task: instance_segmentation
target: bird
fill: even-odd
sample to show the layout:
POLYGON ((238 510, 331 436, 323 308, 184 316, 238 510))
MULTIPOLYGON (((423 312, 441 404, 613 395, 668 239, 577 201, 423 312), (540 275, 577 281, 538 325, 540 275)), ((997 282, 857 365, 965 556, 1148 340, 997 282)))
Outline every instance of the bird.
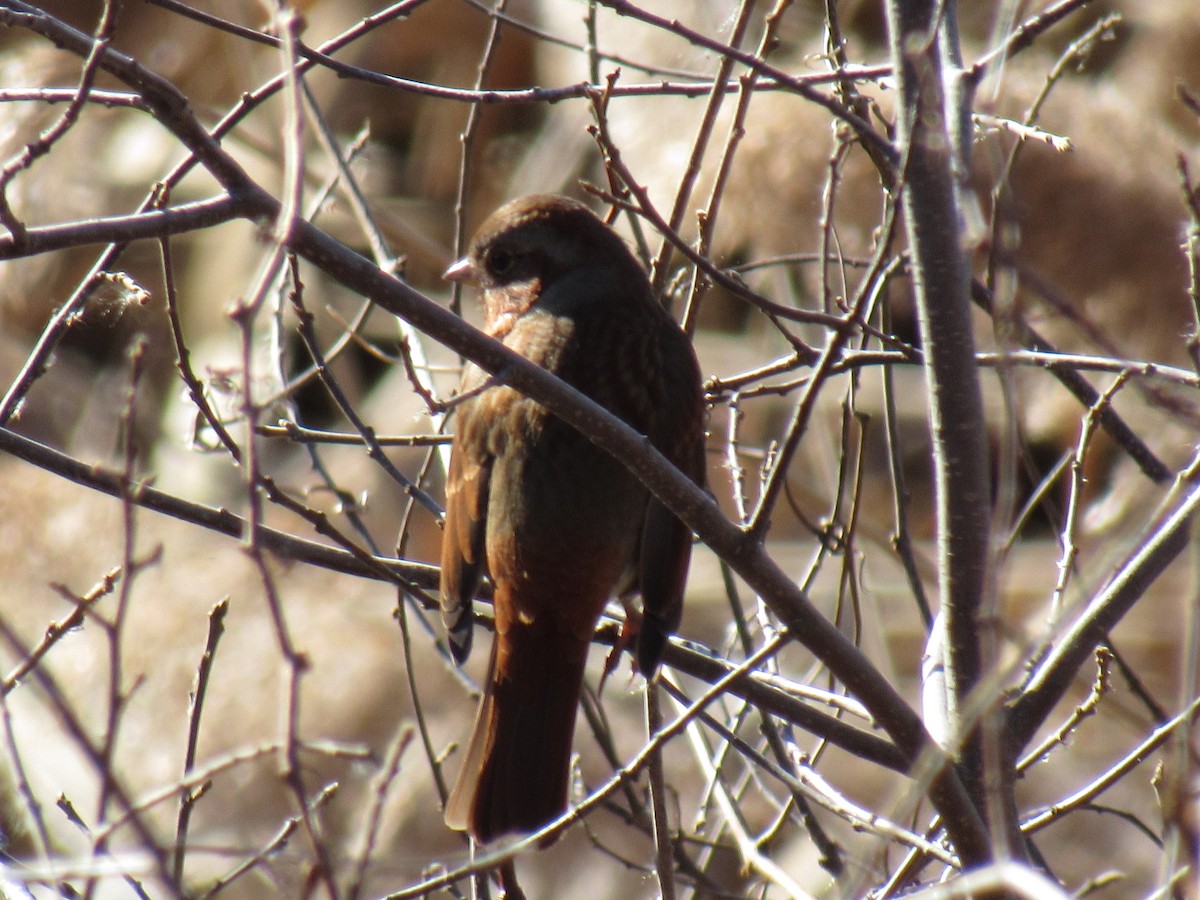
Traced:
MULTIPOLYGON (((621 463, 541 405, 468 363, 461 381, 448 473, 441 558, 440 599, 451 652, 460 665, 470 653, 473 624, 472 602, 485 574, 491 582, 495 624, 488 673, 460 771, 444 808, 445 823, 482 843, 507 835, 537 831, 567 811, 573 733, 590 641, 608 599, 642 594, 642 609, 635 656, 641 674, 653 678, 669 637, 679 626, 693 533, 621 463)), ((699 365, 689 338, 655 297, 645 271, 620 236, 584 205, 563 196, 545 194, 516 198, 489 215, 470 242, 467 254, 445 272, 445 279, 481 288, 485 333, 569 384, 635 429, 697 485, 705 485, 705 407, 699 365)))

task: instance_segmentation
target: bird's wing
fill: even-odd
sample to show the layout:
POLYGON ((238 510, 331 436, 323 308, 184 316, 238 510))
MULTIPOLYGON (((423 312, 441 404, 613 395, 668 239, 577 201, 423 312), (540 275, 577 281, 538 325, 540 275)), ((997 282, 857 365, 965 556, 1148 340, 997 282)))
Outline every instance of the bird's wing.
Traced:
MULTIPOLYGON (((679 626, 682 613, 683 597, 691 550, 691 530, 652 495, 646 509, 639 555, 639 585, 643 599, 643 620, 638 638, 637 657, 639 670, 647 677, 652 676, 660 661, 668 638, 679 626)), ((659 413, 652 439, 656 447, 678 468, 702 488, 706 481, 704 406, 698 365, 685 335, 676 329, 663 339, 681 342, 681 346, 672 349, 691 362, 691 366, 665 366, 665 396, 679 401, 666 403, 659 413)))
POLYGON ((447 629, 452 655, 461 664, 469 656, 472 636, 472 601, 486 568, 485 539, 489 485, 493 460, 473 420, 478 399, 465 402, 458 411, 457 429, 453 442, 446 492, 446 505, 441 557, 440 595, 443 620, 447 629))

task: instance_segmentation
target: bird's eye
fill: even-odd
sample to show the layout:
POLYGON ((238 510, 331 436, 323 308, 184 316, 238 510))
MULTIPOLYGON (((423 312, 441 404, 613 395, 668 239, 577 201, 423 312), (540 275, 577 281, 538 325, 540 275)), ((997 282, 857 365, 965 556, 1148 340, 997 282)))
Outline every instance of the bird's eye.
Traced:
POLYGON ((513 268, 516 262, 516 255, 509 251, 501 248, 494 248, 487 254, 487 268, 493 275, 502 276, 510 272, 513 268))

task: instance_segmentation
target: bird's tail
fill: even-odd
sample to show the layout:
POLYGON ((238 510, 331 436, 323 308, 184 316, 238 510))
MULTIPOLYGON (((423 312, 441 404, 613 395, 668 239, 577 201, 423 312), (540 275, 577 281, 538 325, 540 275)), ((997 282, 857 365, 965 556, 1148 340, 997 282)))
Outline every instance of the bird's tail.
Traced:
POLYGON ((445 821, 452 828, 469 832, 480 843, 510 833, 535 831, 566 811, 573 734, 588 645, 571 634, 547 633, 544 622, 511 622, 506 633, 495 634, 486 687, 460 773, 446 805, 445 821))

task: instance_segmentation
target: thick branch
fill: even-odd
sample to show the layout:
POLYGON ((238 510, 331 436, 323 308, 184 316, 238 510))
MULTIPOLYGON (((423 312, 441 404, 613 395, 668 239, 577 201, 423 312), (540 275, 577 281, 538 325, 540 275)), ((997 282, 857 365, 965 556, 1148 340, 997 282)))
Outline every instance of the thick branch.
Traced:
POLYGON ((1173 513, 1162 522, 1149 539, 1141 542, 1103 590, 1097 595, 1061 639, 1055 641, 1052 652, 1037 668, 1024 691, 1014 703, 1010 714, 1012 747, 1015 752, 1025 746, 1071 687, 1079 671, 1093 656, 1095 648, 1108 640, 1108 634, 1145 594, 1151 585, 1188 546, 1192 523, 1200 504, 1200 491, 1194 464, 1184 482, 1191 490, 1173 513))
POLYGON ((216 226, 239 217, 239 203, 234 197, 224 196, 183 204, 166 209, 141 212, 128 215, 89 219, 77 222, 26 228, 20 241, 10 235, 0 236, 0 259, 6 260, 31 256, 94 244, 124 243, 142 239, 157 239, 216 226))
POLYGON ((935 3, 929 2, 888 3, 894 69, 898 72, 902 99, 897 112, 897 134, 903 158, 903 209, 911 247, 914 289, 926 362, 926 378, 934 451, 940 598, 946 633, 946 675, 951 728, 961 726, 958 707, 981 676, 978 611, 985 591, 990 531, 989 467, 982 397, 975 357, 969 297, 969 270, 963 249, 953 152, 955 124, 947 122, 945 76, 936 38, 935 3))

